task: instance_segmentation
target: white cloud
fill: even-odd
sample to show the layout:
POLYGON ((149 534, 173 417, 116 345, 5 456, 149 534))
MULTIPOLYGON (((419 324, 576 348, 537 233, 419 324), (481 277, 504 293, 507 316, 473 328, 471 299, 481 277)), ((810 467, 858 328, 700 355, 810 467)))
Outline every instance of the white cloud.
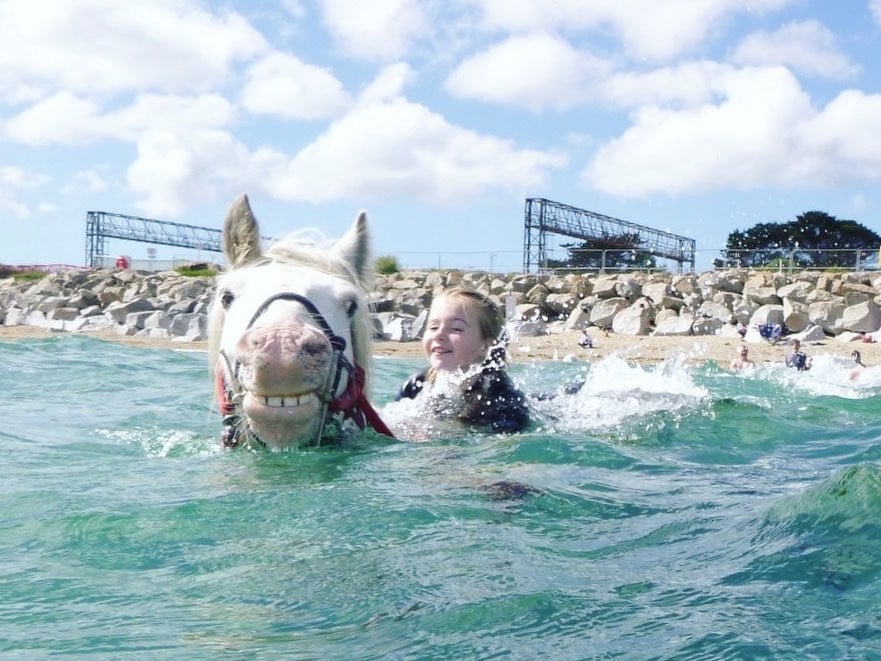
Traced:
POLYGON ((825 178, 836 177, 839 183, 877 180, 881 179, 881 94, 868 95, 858 90, 848 90, 838 95, 822 111, 799 127, 796 136, 803 150, 814 155, 818 172, 825 178))
POLYGON ((692 52, 730 14, 750 12, 761 13, 778 9, 794 0, 754 0, 748 4, 738 0, 664 0, 631 0, 612 2, 605 0, 557 0, 552 3, 541 0, 522 0, 518 2, 507 0, 472 0, 471 4, 480 8, 486 29, 518 32, 533 31, 554 31, 573 34, 588 30, 610 31, 619 38, 625 51, 631 58, 664 61, 685 53, 692 52))
POLYGON ((721 83, 735 71, 731 66, 710 61, 689 61, 679 65, 646 72, 617 72, 598 85, 595 94, 607 104, 616 107, 631 108, 652 105, 692 107, 720 100, 725 91, 721 83))
POLYGON ((296 155, 287 168, 272 179, 269 186, 272 193, 279 198, 321 202, 345 197, 374 198, 391 195, 451 205, 476 197, 491 189, 527 190, 542 185, 550 170, 565 165, 565 157, 557 153, 517 149, 510 141, 490 136, 484 136, 448 123, 444 118, 424 107, 400 98, 382 103, 360 104, 349 114, 333 123, 323 135, 296 155))
POLYGON ((415 40, 424 37, 430 32, 431 24, 421 5, 409 0, 373 0, 366 2, 359 0, 323 0, 322 7, 325 25, 346 53, 368 61, 385 62, 401 59, 415 40))
POLYGON ((870 0, 869 6, 875 21, 881 27, 881 0, 870 0))
POLYGON ((302 18, 306 15, 306 11, 301 1, 299 0, 280 0, 281 6, 295 18, 302 18))
POLYGON ((91 192, 104 192, 110 189, 110 185, 107 179, 107 166, 103 166, 98 168, 92 168, 80 171, 75 174, 70 183, 66 185, 61 189, 63 193, 69 195, 78 194, 84 191, 91 192))
POLYGON ((33 99, 52 94, 61 89, 75 94, 102 95, 147 89, 192 93, 205 90, 226 80, 232 63, 254 56, 267 48, 263 38, 239 15, 229 12, 215 15, 204 11, 201 4, 184 0, 152 0, 148 2, 119 2, 115 0, 78 0, 74 2, 32 2, 28 0, 6 0, 0 7, 0 92, 12 94, 13 100, 33 99))
POLYGON ((123 140, 135 140, 144 131, 164 130, 182 133, 228 127, 236 121, 238 114, 235 107, 223 97, 216 94, 204 94, 193 96, 144 94, 137 97, 133 104, 107 114, 100 119, 105 134, 123 140))
POLYGON ((60 144, 71 146, 84 144, 94 140, 98 129, 99 106, 91 101, 80 98, 67 92, 60 92, 42 100, 16 116, 8 120, 3 128, 4 138, 11 141, 33 146, 60 144))
POLYGON ((48 181, 48 177, 19 167, 8 166, 4 166, 0 168, 0 187, 7 190, 20 189, 29 189, 38 187, 44 184, 48 181))
POLYGON ((14 166, 1 166, 0 171, 0 211, 4 215, 20 220, 30 217, 31 213, 29 207, 23 202, 18 199, 19 194, 24 191, 38 188, 44 185, 49 181, 49 177, 45 175, 14 166))
POLYGON ((160 217, 177 215, 187 208, 208 201, 230 198, 242 190, 259 189, 265 178, 261 161, 265 156, 263 151, 251 152, 228 133, 220 130, 203 130, 186 133, 159 130, 148 132, 139 137, 137 159, 128 167, 127 178, 129 187, 139 198, 137 206, 145 212, 160 217))
POLYGON ((384 68, 368 86, 359 94, 359 103, 381 102, 392 99, 401 95, 405 87, 413 78, 412 69, 405 63, 397 63, 384 68))
POLYGON ((608 74, 611 67, 606 63, 589 55, 579 52, 563 39, 549 34, 528 34, 511 37, 464 61, 447 77, 446 88, 451 94, 464 98, 515 105, 537 111, 547 107, 562 110, 581 104, 591 95, 597 80, 608 74))
POLYGON ((61 92, 39 102, 8 121, 4 131, 6 138, 12 141, 35 146, 51 144, 81 145, 104 139, 135 141, 141 132, 162 129, 184 133, 195 130, 228 126, 235 120, 235 108, 223 98, 212 94, 190 97, 146 94, 138 97, 132 104, 114 112, 105 112, 94 102, 61 92))
POLYGON ((881 97, 846 91, 818 113, 789 71, 781 67, 735 71, 720 82, 727 98, 717 105, 704 105, 680 111, 648 107, 636 113, 633 126, 601 147, 581 175, 584 184, 607 193, 630 198, 655 194, 701 194, 717 190, 773 187, 830 186, 837 184, 835 173, 850 172, 853 180, 871 181, 881 176, 881 97))
POLYGON ((734 63, 745 65, 784 65, 807 74, 830 78, 849 78, 857 73, 857 69, 839 49, 834 33, 816 20, 788 23, 775 32, 762 31, 751 34, 738 45, 732 57, 734 63))
POLYGON ((296 120, 314 120, 338 115, 351 103, 351 99, 341 83, 331 73, 315 66, 309 65, 288 54, 273 52, 249 68, 241 95, 242 104, 250 113, 271 115, 296 120))

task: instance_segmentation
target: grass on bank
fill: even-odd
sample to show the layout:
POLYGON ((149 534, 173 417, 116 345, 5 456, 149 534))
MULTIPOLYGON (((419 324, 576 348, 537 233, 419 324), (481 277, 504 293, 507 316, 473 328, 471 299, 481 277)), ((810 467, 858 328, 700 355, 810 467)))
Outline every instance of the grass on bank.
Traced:
POLYGON ((20 271, 0 266, 0 278, 5 278, 12 277, 15 282, 31 282, 40 280, 48 274, 43 271, 34 270, 30 271, 20 271))
POLYGON ((211 266, 203 264, 198 264, 194 265, 184 265, 176 267, 174 270, 181 275, 187 277, 199 277, 203 276, 208 277, 213 277, 218 275, 218 269, 211 266))

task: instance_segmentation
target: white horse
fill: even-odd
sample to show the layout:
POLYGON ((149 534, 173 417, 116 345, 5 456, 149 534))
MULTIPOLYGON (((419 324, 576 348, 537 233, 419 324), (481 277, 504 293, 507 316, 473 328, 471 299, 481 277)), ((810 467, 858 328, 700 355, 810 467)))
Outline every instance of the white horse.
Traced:
POLYGON ((373 278, 366 216, 362 211, 346 234, 329 248, 312 241, 304 242, 301 235, 291 235, 262 251, 260 231, 245 194, 233 202, 226 217, 222 240, 228 271, 219 277, 209 317, 209 359, 220 409, 224 417, 224 446, 259 445, 278 450, 321 442, 323 437, 338 435, 347 419, 392 436, 364 396, 369 378, 371 332, 366 294, 373 278))

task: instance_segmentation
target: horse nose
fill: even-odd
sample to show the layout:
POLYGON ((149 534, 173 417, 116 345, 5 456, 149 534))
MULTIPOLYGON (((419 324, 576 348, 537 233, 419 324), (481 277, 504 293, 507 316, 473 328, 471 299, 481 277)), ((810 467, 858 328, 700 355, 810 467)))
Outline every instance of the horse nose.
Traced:
POLYGON ((245 356, 250 356, 255 365, 292 362, 304 358, 316 359, 330 353, 331 346, 324 334, 317 330, 297 323, 282 322, 251 328, 242 336, 240 348, 245 356))

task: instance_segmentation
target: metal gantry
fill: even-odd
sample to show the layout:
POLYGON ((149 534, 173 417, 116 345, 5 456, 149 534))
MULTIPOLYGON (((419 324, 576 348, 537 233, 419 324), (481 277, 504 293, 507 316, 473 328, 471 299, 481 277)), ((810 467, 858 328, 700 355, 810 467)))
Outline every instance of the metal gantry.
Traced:
POLYGON ((535 268, 547 268, 547 233, 557 234, 585 240, 619 236, 623 234, 636 234, 639 240, 635 248, 678 263, 681 272, 683 263, 688 263, 694 271, 696 246, 695 240, 689 238, 542 198, 527 198, 525 206, 524 250, 524 272, 529 273, 535 268))
POLYGON ((105 255, 105 238, 116 238, 138 242, 172 246, 217 252, 222 252, 220 230, 184 224, 100 211, 88 211, 86 221, 86 264, 91 267, 96 266, 96 257, 105 255))

